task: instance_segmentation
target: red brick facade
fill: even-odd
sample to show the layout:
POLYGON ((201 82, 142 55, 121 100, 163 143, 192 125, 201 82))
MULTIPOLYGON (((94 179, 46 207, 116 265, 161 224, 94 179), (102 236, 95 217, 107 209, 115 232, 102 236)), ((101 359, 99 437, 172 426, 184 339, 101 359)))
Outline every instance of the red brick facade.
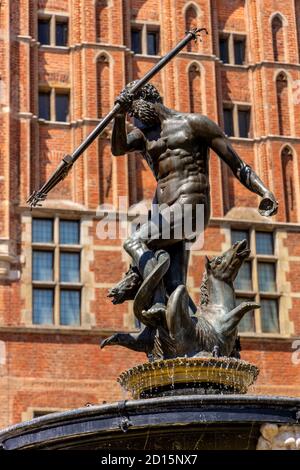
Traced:
POLYGON ((134 329, 134 321, 130 305, 111 306, 106 290, 119 280, 128 267, 128 261, 121 249, 121 240, 100 240, 97 236, 97 207, 105 203, 116 204, 119 196, 126 196, 129 205, 152 197, 155 184, 145 162, 136 154, 112 159, 109 143, 110 130, 94 143, 77 163, 69 177, 54 190, 43 207, 30 212, 26 205, 27 196, 45 181, 65 154, 71 152, 95 126, 112 105, 116 95, 128 81, 141 76, 159 60, 157 56, 147 55, 145 39, 147 30, 160 30, 160 55, 165 54, 182 38, 187 27, 194 24, 207 27, 209 34, 201 43, 181 52, 153 81, 160 91, 167 106, 183 111, 198 110, 223 125, 223 104, 233 107, 234 125, 238 129, 238 109, 251 108, 251 125, 249 138, 232 137, 232 144, 243 159, 253 167, 279 199, 279 213, 269 222, 257 214, 259 199, 239 184, 215 155, 211 155, 210 176, 212 199, 212 218, 202 251, 192 253, 189 274, 189 289, 196 301, 199 297, 199 287, 204 267, 204 253, 214 256, 230 246, 230 228, 274 231, 277 266, 277 292, 279 300, 279 333, 242 333, 242 357, 259 365, 261 372, 253 393, 300 396, 300 355, 296 351, 300 334, 300 132, 300 65, 300 0, 256 0, 127 0, 1 0, 0 5, 0 260, 0 428, 31 417, 34 411, 50 411, 121 399, 123 394, 115 380, 121 371, 146 359, 143 355, 117 347, 100 350, 98 340, 114 331, 134 329), (80 327, 32 325, 31 264, 31 218, 44 217, 74 218, 82 221, 82 323, 80 327), (71 93, 69 122, 42 121, 38 117, 38 92, 45 89, 71 93), (69 47, 41 46, 38 41, 37 17, 44 14, 65 17, 69 20, 69 47), (140 28, 144 35, 142 55, 131 52, 131 25, 140 28), (234 65, 235 37, 247 40, 245 65, 234 65), (219 34, 228 37, 230 65, 220 61, 219 34))

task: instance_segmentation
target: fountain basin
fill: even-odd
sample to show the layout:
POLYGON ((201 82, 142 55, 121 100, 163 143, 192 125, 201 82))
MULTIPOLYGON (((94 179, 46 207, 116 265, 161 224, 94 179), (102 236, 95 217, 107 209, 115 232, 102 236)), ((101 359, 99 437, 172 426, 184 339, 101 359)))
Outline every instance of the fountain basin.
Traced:
POLYGON ((300 425, 300 399, 283 397, 237 395, 192 395, 125 401, 99 406, 90 406, 70 411, 48 415, 10 427, 0 433, 0 444, 5 450, 24 449, 43 449, 48 450, 61 449, 66 450, 71 449, 92 450, 105 449, 110 450, 229 450, 256 449, 260 434, 261 425, 265 423, 274 423, 278 425, 300 425))
POLYGON ((250 385, 254 383, 259 373, 259 369, 255 366, 245 361, 233 358, 197 357, 191 358, 180 358, 150 362, 136 366, 122 373, 117 380, 124 389, 132 394, 133 399, 157 397, 158 396, 171 396, 189 394, 242 394, 246 393, 250 385))

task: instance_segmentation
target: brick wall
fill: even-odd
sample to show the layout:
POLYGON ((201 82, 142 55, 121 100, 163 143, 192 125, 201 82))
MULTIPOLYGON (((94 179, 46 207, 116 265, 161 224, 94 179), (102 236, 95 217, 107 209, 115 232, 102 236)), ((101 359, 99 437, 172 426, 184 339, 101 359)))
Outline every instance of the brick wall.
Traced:
MULTIPOLYGON (((246 335, 242 336, 243 358, 257 364, 262 370, 253 392, 300 396, 300 366, 292 362, 293 342, 300 334, 300 232, 299 156, 300 152, 299 100, 294 100, 293 87, 300 78, 299 53, 299 2, 272 0, 202 0, 186 1, 132 0, 125 2, 118 0, 20 0, 13 2, 3 0, 0 5, 0 138, 0 428, 26 418, 33 409, 65 409, 121 399, 124 395, 115 380, 121 371, 144 360, 144 356, 118 347, 99 350, 99 340, 114 331, 134 329, 134 321, 130 305, 112 306, 106 295, 108 288, 118 281, 128 267, 128 261, 121 249, 121 240, 105 241, 97 238, 97 206, 104 203, 116 204, 119 196, 127 196, 130 203, 151 199, 155 186, 154 179, 141 157, 136 155, 112 158, 109 144, 110 130, 93 144, 80 159, 67 179, 52 192, 43 208, 30 213, 26 206, 26 199, 32 190, 38 188, 52 172, 64 154, 72 151, 99 121, 99 117, 110 108, 117 94, 127 82, 140 77, 158 61, 156 57, 133 54, 130 49, 130 23, 160 26, 160 54, 167 53, 183 36, 188 22, 208 27, 209 33, 202 43, 185 50, 152 80, 163 95, 166 105, 184 111, 190 110, 191 87, 189 83, 189 66, 196 66, 199 71, 192 92, 201 94, 201 111, 222 125, 223 100, 250 104, 252 111, 252 139, 233 138, 232 142, 239 155, 252 166, 277 196, 280 206, 278 215, 271 220, 273 230, 280 232, 281 250, 282 319, 284 334, 267 337, 246 335), (86 266, 91 278, 88 288, 91 294, 85 310, 90 322, 80 329, 41 327, 31 324, 30 283, 30 232, 22 221, 45 214, 67 216, 89 217, 91 221, 88 237, 89 259, 86 266), (38 87, 70 90, 70 122, 66 124, 38 121, 38 87), (63 49, 38 45, 37 41, 37 12, 69 16, 69 48, 63 49), (223 65, 219 59, 218 32, 246 34, 248 62, 245 66, 223 65), (288 145, 294 157, 289 172, 295 193, 292 222, 287 223, 284 178, 282 172, 282 149, 288 145), (280 72, 287 76, 287 86, 284 90, 283 135, 279 135, 278 96, 275 80, 280 72), (274 63, 272 23, 275 14, 281 15, 283 28, 278 35, 279 61, 274 63)), ((247 227, 267 228, 266 221, 257 215, 258 197, 250 193, 235 180, 215 154, 210 159, 212 204, 212 225, 207 231, 203 250, 192 254, 188 279, 191 294, 198 302, 205 252, 212 256, 229 247, 229 230, 245 221, 247 227)))

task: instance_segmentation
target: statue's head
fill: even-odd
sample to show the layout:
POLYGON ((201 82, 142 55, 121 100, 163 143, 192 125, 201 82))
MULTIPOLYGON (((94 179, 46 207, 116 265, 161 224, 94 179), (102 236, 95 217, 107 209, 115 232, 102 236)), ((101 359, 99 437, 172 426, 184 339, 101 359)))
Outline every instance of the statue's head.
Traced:
MULTIPOLYGON (((140 99, 152 103, 162 103, 162 99, 157 89, 153 84, 149 83, 146 83, 135 95, 136 100, 140 99)), ((138 81, 139 80, 135 80, 135 81, 129 83, 126 87, 126 88, 130 90, 138 81)))
MULTIPOLYGON (((130 114, 147 126, 153 126, 159 123, 160 121, 155 104, 162 104, 162 99, 156 87, 150 83, 145 84, 135 95, 130 114)), ((132 81, 134 82, 129 83, 126 88, 130 90, 137 81, 132 81)))

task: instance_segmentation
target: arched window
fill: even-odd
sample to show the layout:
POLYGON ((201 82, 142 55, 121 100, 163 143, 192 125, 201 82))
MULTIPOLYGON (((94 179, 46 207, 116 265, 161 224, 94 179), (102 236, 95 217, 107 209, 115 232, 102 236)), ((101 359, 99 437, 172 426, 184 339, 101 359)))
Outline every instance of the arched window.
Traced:
POLYGON ((282 151, 281 155, 282 173, 283 181, 284 195, 286 218, 286 222, 297 222, 296 203, 294 176, 293 152, 290 147, 286 146, 282 151))
POLYGON ((189 96, 190 112, 195 113, 193 112, 202 113, 201 84, 201 79, 200 66, 194 64, 189 67, 188 73, 189 91, 189 96))
POLYGON ((112 161, 111 148, 109 140, 103 136, 98 139, 99 151, 99 177, 100 181, 99 185, 100 189, 100 204, 112 204, 113 200, 113 190, 112 186, 113 182, 113 168, 112 161))
POLYGON ((278 15, 277 15, 273 18, 272 23, 272 37, 273 47, 274 61, 279 62, 284 62, 285 60, 285 49, 284 36, 283 23, 282 18, 278 15))
POLYGON ((96 40, 100 42, 108 43, 109 41, 109 14, 108 10, 109 2, 108 0, 96 0, 96 10, 95 14, 96 22, 96 40))
POLYGON ((290 135, 290 116, 289 109, 288 80, 286 74, 282 72, 278 76, 276 81, 277 103, 278 112, 279 130, 279 135, 290 135))
MULTIPOLYGON (((197 12, 195 7, 191 5, 187 9, 185 15, 185 23, 186 31, 192 30, 198 26, 197 23, 197 16, 198 18, 197 12)), ((187 51, 190 52, 197 52, 198 48, 198 41, 197 43, 194 41, 190 41, 188 45, 187 46, 187 51)))
POLYGON ((110 65, 108 57, 104 54, 98 58, 97 63, 97 110, 98 118, 102 118, 104 116, 109 112, 110 108, 110 65))

